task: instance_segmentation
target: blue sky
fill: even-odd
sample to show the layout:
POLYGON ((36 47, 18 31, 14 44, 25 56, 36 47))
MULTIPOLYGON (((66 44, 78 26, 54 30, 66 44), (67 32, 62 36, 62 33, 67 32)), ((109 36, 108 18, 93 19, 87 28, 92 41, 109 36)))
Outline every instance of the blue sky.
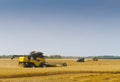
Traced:
POLYGON ((46 55, 55 54, 59 54, 63 56, 84 56, 111 55, 120 55, 120 37, 119 39, 120 31, 120 13, 119 8, 120 10, 119 0, 1 0, 0 3, 0 39, 1 37, 0 44, 0 55, 5 54, 27 54, 32 51, 35 50, 44 52, 46 55))

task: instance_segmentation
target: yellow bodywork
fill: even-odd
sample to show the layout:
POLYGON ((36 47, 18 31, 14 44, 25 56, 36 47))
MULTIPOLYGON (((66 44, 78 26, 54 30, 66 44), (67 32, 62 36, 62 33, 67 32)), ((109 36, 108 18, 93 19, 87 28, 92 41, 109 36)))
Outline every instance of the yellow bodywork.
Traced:
POLYGON ((28 62, 28 57, 27 56, 25 57, 19 57, 19 62, 28 62))
POLYGON ((38 57, 35 59, 31 59, 33 58, 29 59, 28 56, 22 56, 24 57, 19 57, 19 63, 33 63, 36 67, 40 66, 40 64, 45 62, 45 59, 43 58, 38 58, 38 57))

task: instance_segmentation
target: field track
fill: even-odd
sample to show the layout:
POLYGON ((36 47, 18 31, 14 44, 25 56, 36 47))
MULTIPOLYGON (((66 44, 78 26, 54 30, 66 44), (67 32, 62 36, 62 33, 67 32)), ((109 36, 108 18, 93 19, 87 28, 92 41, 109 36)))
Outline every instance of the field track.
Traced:
POLYGON ((69 65, 66 67, 57 67, 39 68, 24 68, 18 67, 18 60, 2 59, 0 59, 0 82, 17 82, 17 79, 19 79, 19 81, 18 82, 42 82, 55 82, 57 81, 55 80, 60 79, 57 82, 97 82, 95 81, 104 82, 104 81, 111 82, 118 82, 120 81, 119 76, 120 78, 120 60, 105 60, 93 61, 89 60, 83 63, 77 63, 75 59, 61 59, 47 60, 47 62, 65 62, 69 65))

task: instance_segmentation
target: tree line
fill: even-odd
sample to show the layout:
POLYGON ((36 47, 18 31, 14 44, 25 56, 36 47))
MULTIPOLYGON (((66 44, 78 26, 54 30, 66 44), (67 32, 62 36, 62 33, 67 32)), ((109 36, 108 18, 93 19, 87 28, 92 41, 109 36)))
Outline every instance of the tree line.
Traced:
MULTIPOLYGON (((90 56, 86 57, 80 56, 68 56, 54 55, 48 55, 50 56, 45 56, 45 58, 52 59, 63 59, 61 58, 66 59, 72 59, 76 58, 74 59, 79 58, 94 58, 94 57, 98 59, 120 59, 120 56, 108 56, 110 55, 106 56, 107 55, 103 56, 90 56)), ((14 55, 0 55, 0 58, 10 58, 14 55)))

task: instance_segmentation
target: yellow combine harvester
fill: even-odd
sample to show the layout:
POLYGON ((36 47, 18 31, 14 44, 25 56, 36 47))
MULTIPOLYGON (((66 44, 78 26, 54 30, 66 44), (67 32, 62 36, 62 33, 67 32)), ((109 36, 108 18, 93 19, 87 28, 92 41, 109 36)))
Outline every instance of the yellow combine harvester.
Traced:
POLYGON ((14 59, 15 57, 19 57, 19 66, 26 67, 45 67, 49 66, 50 67, 59 65, 60 66, 67 66, 67 64, 65 63, 46 63, 45 61, 45 57, 44 57, 42 52, 38 52, 34 51, 29 54, 31 55, 12 55, 14 56, 10 59, 14 59))

